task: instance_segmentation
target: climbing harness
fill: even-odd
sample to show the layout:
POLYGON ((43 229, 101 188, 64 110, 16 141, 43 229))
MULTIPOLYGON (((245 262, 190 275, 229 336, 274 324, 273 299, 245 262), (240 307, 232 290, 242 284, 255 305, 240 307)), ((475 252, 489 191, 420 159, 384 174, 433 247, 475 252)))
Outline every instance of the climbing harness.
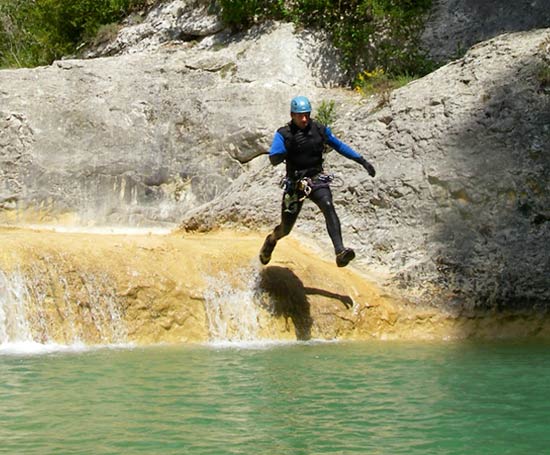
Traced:
POLYGON ((296 180, 286 177, 281 181, 281 187, 284 191, 284 202, 285 212, 292 213, 296 213, 299 207, 299 203, 303 201, 316 189, 323 187, 328 187, 330 183, 334 180, 334 175, 330 174, 318 174, 312 177, 303 177, 296 180))

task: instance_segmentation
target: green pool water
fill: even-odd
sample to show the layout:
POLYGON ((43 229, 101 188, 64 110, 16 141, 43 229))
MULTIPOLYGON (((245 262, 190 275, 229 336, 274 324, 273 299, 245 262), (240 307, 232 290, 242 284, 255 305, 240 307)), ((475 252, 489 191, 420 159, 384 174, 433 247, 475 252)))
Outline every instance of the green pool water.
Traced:
POLYGON ((416 454, 550 454, 550 344, 530 342, 422 343, 389 342, 333 343, 310 342, 305 343, 123 348, 62 348, 29 353, 16 349, 0 349, 0 454, 416 454))

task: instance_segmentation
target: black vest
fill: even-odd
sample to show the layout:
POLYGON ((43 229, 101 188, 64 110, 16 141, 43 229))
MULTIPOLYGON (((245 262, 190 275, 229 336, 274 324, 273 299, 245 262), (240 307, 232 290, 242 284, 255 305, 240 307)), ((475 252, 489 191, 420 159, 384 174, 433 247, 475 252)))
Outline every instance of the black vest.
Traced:
POLYGON ((323 154, 326 141, 325 127, 314 120, 310 120, 308 126, 301 131, 292 121, 277 131, 283 136, 287 154, 285 159, 287 176, 291 178, 300 178, 306 176, 311 177, 322 172, 323 154))

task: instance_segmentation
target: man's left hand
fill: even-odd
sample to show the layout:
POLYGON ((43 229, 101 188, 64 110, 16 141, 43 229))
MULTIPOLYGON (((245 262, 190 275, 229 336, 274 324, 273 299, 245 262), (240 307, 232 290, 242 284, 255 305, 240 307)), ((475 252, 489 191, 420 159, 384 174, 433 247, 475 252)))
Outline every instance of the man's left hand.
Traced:
POLYGON ((376 173, 374 166, 368 162, 368 161, 363 158, 362 157, 359 161, 359 162, 365 169, 371 177, 375 177, 376 173))

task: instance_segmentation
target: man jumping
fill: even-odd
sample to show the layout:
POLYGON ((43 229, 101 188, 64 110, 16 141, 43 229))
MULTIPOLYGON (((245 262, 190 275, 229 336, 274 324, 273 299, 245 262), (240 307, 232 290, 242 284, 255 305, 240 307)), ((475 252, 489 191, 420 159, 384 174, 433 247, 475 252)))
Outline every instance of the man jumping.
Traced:
POLYGON ((290 106, 291 120, 288 124, 278 129, 273 139, 269 153, 269 158, 272 165, 277 165, 284 161, 286 165, 286 174, 281 215, 281 222, 266 238, 259 255, 261 263, 265 265, 271 260, 271 256, 278 240, 290 233, 297 219, 305 199, 309 198, 319 207, 325 217, 327 229, 335 250, 337 267, 344 267, 356 257, 353 249, 344 247, 342 238, 340 222, 333 204, 330 184, 332 177, 323 173, 323 152, 326 144, 344 156, 362 165, 372 178, 376 173, 374 167, 352 148, 335 137, 328 126, 322 125, 310 117, 312 105, 305 96, 297 96, 291 100, 290 106))

